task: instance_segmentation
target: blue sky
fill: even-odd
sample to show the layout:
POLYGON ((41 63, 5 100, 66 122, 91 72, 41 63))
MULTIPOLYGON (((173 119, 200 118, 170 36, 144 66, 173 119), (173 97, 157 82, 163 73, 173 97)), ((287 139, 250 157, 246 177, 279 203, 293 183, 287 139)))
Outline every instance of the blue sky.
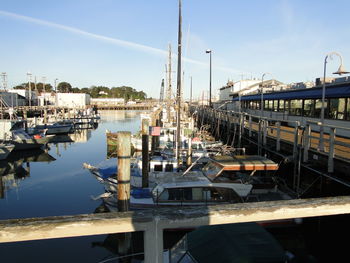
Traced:
MULTIPOLYGON (((73 0, 49 1, 1 0, 0 11, 1 49, 0 72, 8 72, 8 86, 13 86, 26 81, 26 74, 29 70, 40 81, 43 75, 52 85, 55 78, 69 82, 75 87, 88 87, 92 85, 118 86, 127 85, 146 92, 148 96, 159 97, 161 79, 165 77, 165 68, 168 43, 172 44, 174 54, 173 69, 176 69, 177 21, 177 0, 134 0, 130 1, 112 0, 73 0)), ((183 0, 183 54, 185 58, 183 62, 185 96, 189 97, 190 75, 193 79, 193 92, 195 97, 208 90, 209 76, 209 55, 204 52, 207 48, 213 49, 213 92, 224 85, 228 79, 238 80, 242 76, 260 78, 264 72, 271 72, 275 78, 287 83, 313 80, 323 75, 323 63, 325 55, 333 50, 339 52, 343 57, 345 67, 350 70, 350 41, 348 11, 350 7, 350 2, 346 0, 321 1, 283 0, 255 0, 245 1, 223 0, 183 0)), ((340 61, 335 57, 333 61, 328 62, 327 76, 336 70, 340 61)), ((176 72, 172 74, 174 88, 176 81, 176 72)))

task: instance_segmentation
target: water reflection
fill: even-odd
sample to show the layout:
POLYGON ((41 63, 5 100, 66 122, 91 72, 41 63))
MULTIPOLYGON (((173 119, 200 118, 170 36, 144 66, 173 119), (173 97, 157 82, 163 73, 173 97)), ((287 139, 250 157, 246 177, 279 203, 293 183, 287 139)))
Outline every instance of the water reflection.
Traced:
POLYGON ((20 180, 30 177, 30 162, 51 162, 57 160, 46 152, 40 149, 35 150, 25 151, 16 151, 11 153, 6 160, 0 160, 0 198, 4 198, 7 191, 14 188, 17 188, 20 180))

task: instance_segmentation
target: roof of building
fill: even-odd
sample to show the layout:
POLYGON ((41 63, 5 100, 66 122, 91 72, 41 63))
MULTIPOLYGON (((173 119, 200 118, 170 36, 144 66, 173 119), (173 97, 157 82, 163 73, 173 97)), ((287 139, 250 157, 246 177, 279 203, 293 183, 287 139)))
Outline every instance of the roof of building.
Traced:
MULTIPOLYGON (((294 90, 284 91, 268 93, 264 93, 264 100, 275 100, 282 99, 286 100, 291 99, 322 99, 322 87, 315 87, 313 88, 302 89, 294 90)), ((326 86, 325 93, 326 98, 350 97, 350 84, 343 86, 344 85, 334 86, 326 86)), ((253 95, 241 96, 241 100, 261 100, 261 94, 255 94, 253 95)), ((233 100, 237 102, 238 98, 235 98, 233 100)))

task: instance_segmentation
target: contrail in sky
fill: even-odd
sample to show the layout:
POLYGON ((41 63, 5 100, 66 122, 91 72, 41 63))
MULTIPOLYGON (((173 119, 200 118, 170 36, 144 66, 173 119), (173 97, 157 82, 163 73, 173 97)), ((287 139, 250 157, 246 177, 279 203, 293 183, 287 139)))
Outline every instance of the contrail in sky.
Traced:
MULTIPOLYGON (((20 20, 35 24, 41 25, 62 30, 73 33, 79 35, 115 44, 119 46, 130 48, 149 53, 157 54, 167 56, 168 51, 128 41, 118 39, 88 32, 80 29, 51 22, 44 20, 39 19, 21 15, 14 13, 0 10, 0 15, 12 18, 18 20, 20 20)), ((183 58, 184 61, 193 64, 204 66, 208 66, 208 63, 188 58, 183 58)), ((232 73, 236 74, 242 71, 237 70, 225 67, 216 66, 215 68, 218 70, 232 73)))

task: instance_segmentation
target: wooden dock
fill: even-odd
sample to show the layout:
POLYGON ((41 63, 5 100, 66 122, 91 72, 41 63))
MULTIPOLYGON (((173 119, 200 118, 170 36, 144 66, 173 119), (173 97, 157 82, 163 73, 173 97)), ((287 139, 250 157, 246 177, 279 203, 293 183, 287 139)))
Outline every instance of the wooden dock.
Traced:
POLYGON ((232 146, 245 146, 249 145, 252 153, 264 154, 268 153, 278 155, 281 160, 288 160, 295 163, 295 169, 300 169, 297 166, 310 170, 349 187, 350 187, 350 179, 347 172, 350 168, 350 139, 337 135, 337 131, 341 129, 343 131, 348 129, 341 127, 333 127, 325 125, 324 146, 326 147, 322 150, 319 149, 320 136, 318 123, 310 122, 305 126, 301 126, 299 122, 295 121, 283 121, 275 119, 264 118, 247 114, 230 111, 215 110, 208 107, 200 107, 196 109, 192 108, 192 112, 197 111, 197 123, 199 127, 206 125, 209 127, 209 131, 218 139, 232 146))

